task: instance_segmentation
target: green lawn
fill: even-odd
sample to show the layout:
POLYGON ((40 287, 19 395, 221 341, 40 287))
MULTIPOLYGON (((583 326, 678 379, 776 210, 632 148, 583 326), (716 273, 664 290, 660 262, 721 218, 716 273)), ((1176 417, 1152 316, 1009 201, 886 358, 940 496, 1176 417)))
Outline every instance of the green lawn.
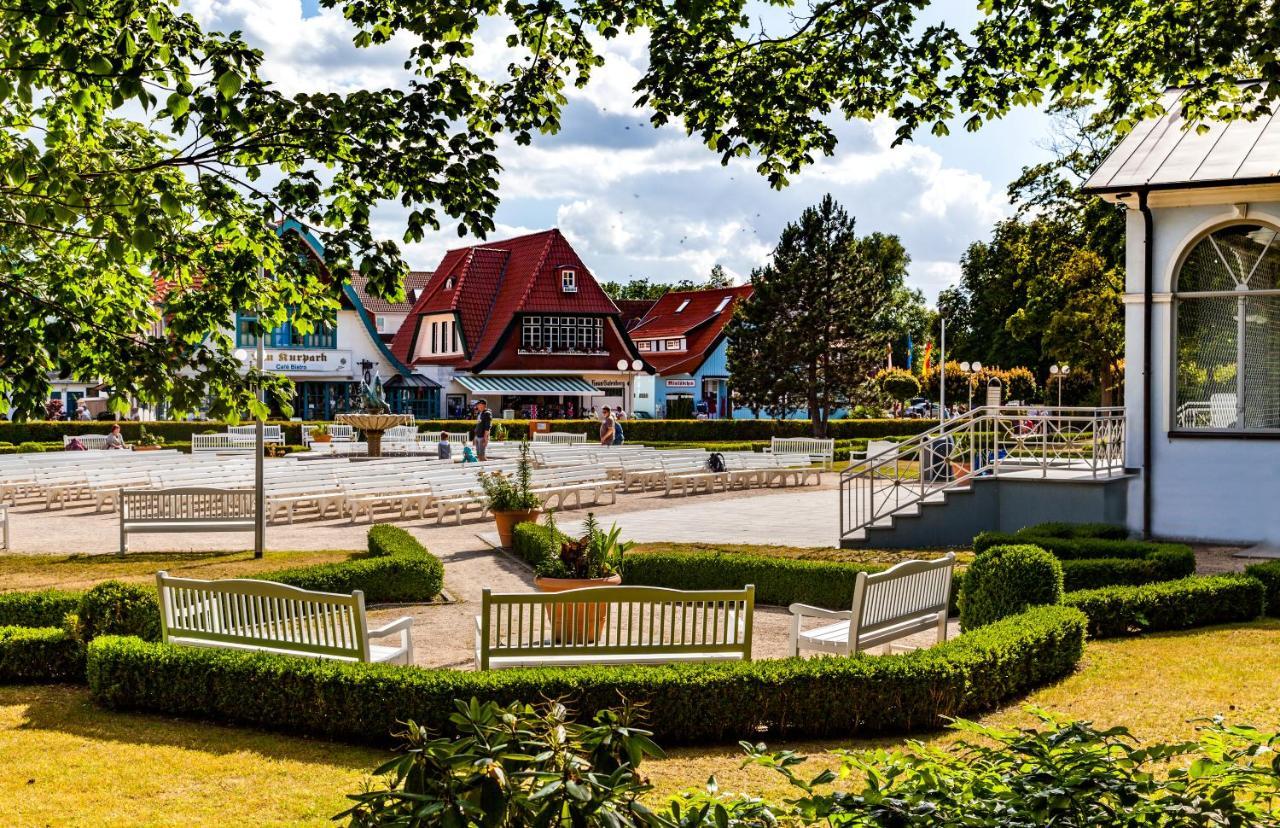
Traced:
POLYGON ((165 569, 172 574, 206 579, 237 577, 264 571, 345 560, 357 553, 350 551, 269 551, 263 559, 255 560, 251 551, 225 552, 132 552, 123 558, 111 554, 93 555, 77 554, 55 555, 0 555, 0 591, 17 590, 25 591, 54 587, 66 589, 83 589, 105 580, 114 579, 129 582, 153 581, 156 570, 165 569))
MULTIPOLYGON (((320 825, 342 808, 343 794, 359 788, 368 771, 386 755, 379 751, 149 715, 113 714, 95 708, 84 689, 57 687, 0 687, 0 753, 7 767, 0 777, 0 795, 11 824, 97 825, 179 823, 189 825, 320 825)), ((1107 725, 1126 724, 1142 737, 1173 740, 1191 734, 1190 718, 1221 713, 1235 720, 1275 727, 1280 713, 1280 620, 1090 643, 1081 670, 1061 683, 1040 690, 1025 701, 987 716, 985 722, 1008 725, 1032 722, 1026 704, 1107 725)), ((760 770, 741 771, 738 747, 674 749, 666 760, 645 765, 661 796, 716 775, 723 789, 781 794, 784 790, 776 778, 760 770)), ((822 753, 833 748, 901 744, 901 740, 845 741, 785 745, 815 755, 813 766, 826 763, 822 753)), ((946 733, 926 735, 926 740, 944 745, 951 738, 946 733)))
MULTIPOLYGON (((824 547, 796 547, 779 545, 723 544, 698 543, 654 542, 636 545, 631 551, 638 553, 722 552, 765 557, 773 557, 820 561, 832 561, 852 563, 882 563, 888 565, 915 558, 934 559, 949 550, 937 549, 848 549, 824 547)), ((971 563, 973 557, 971 551, 956 551, 958 564, 971 563)))

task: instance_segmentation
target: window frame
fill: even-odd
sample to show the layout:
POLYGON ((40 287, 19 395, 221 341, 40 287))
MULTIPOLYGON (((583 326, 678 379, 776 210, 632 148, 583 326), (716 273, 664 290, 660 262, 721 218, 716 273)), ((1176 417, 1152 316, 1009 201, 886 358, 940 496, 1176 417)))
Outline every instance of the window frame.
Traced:
MULTIPOLYGON (((1169 288, 1170 305, 1168 342, 1169 350, 1167 388, 1168 437, 1182 439, 1245 440, 1280 440, 1280 426, 1268 428, 1249 428, 1242 423, 1231 428, 1185 427, 1179 425, 1179 409, 1182 402, 1179 396, 1179 359, 1180 311, 1183 300, 1238 299, 1280 297, 1280 287, 1263 289, 1198 290, 1182 291, 1178 289, 1184 268, 1193 251, 1208 238, 1234 227, 1258 227, 1268 229, 1277 234, 1263 253, 1264 257, 1271 249, 1280 250, 1280 225, 1265 218, 1251 216, 1216 224, 1196 234, 1182 246, 1171 274, 1169 288)), ((1238 378, 1244 371, 1238 358, 1235 365, 1238 378)), ((1241 397, 1238 383, 1236 389, 1237 400, 1241 397)))
POLYGON ((578 293, 578 288, 575 268, 563 268, 560 270, 561 282, 561 291, 564 293, 578 293))

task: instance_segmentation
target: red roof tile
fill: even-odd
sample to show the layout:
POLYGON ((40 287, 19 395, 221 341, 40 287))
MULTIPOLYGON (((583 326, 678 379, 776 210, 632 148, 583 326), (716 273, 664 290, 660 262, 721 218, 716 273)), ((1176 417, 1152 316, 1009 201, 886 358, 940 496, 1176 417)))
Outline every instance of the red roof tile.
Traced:
POLYGON ((359 273, 353 273, 351 280, 352 287, 367 311, 374 314, 399 313, 409 313, 415 301, 414 291, 424 288, 431 277, 432 273, 423 271, 413 271, 406 275, 404 283, 405 299, 400 302, 390 302, 384 299, 370 295, 367 288, 367 279, 359 273))
POLYGON ((672 291, 663 296, 630 332, 633 340, 658 339, 682 337, 686 339, 686 349, 680 352, 650 351, 643 352, 645 360, 661 374, 667 375, 696 372, 723 337, 723 333, 737 303, 750 297, 753 289, 750 285, 736 287, 689 291, 672 291), (720 309, 720 303, 727 298, 728 302, 720 309))
POLYGON ((556 228, 503 241, 490 242, 447 252, 393 341, 392 352, 403 361, 411 362, 421 315, 455 312, 459 315, 467 356, 432 360, 420 359, 416 362, 444 362, 460 368, 474 368, 484 363, 496 351, 516 314, 529 312, 603 314, 619 318, 619 309, 600 288, 580 258, 556 228), (561 269, 572 268, 577 272, 577 293, 566 293, 561 290, 561 269))

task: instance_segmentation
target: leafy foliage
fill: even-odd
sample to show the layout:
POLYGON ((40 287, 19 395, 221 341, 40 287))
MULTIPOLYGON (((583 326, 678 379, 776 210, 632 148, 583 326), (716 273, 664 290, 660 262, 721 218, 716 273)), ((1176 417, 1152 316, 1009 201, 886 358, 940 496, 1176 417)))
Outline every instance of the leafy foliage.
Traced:
POLYGON ((646 731, 637 727, 638 711, 632 704, 597 712, 591 725, 578 724, 564 705, 553 701, 536 707, 519 702, 504 707, 474 699, 457 702, 449 720, 455 737, 432 737, 426 729, 409 720, 401 754, 374 771, 376 777, 388 777, 388 785, 348 796, 357 804, 334 818, 348 819, 351 826, 492 826, 579 825, 622 826, 660 824, 639 798, 651 788, 637 772, 645 758, 665 756, 646 731))
POLYGON ((738 306, 727 330, 729 368, 740 405, 779 417, 794 409, 807 409, 815 436, 825 436, 832 411, 875 396, 871 381, 893 334, 885 314, 896 291, 902 288, 909 258, 897 237, 875 233, 860 239, 854 232, 855 220, 829 195, 784 228, 770 264, 752 273, 753 296, 738 306))
POLYGON ((685 279, 672 283, 654 282, 642 277, 621 283, 611 281, 602 283, 601 287, 610 298, 617 300, 656 300, 673 291, 685 291, 704 290, 728 287, 733 286, 733 281, 721 264, 716 263, 707 278, 701 281, 685 279))
POLYGON ((1095 826, 1280 825, 1280 766, 1274 759, 1280 736, 1248 726, 1227 724, 1220 718, 1199 722, 1196 739, 1178 743, 1141 743, 1124 727, 1099 730, 1087 721, 1060 722, 1040 712, 1041 727, 1005 731, 961 719, 950 726, 966 736, 944 750, 913 742, 906 751, 840 751, 840 771, 825 770, 812 777, 799 776, 806 757, 790 751, 769 753, 763 745, 743 744, 749 764, 766 767, 782 775, 797 791, 797 797, 763 805, 752 798, 744 802, 760 816, 733 824, 758 826, 786 823, 889 827, 950 825, 1062 826, 1068 828, 1095 826), (833 788, 833 782, 851 778, 859 781, 852 789, 833 788))
POLYGON ((28 627, 24 626, 0 626, 0 684, 24 684, 54 682, 82 682, 85 674, 85 650, 83 644, 65 629, 55 626, 28 627))
POLYGON ((1267 614, 1276 617, 1280 617, 1280 561, 1268 561, 1250 565, 1245 568, 1245 574, 1258 580, 1263 583, 1266 591, 1266 608, 1267 614))
POLYGON ((1023 612, 1029 607, 1059 604, 1063 595, 1063 573, 1061 564, 1055 557, 1036 546, 1028 545, 994 546, 977 555, 965 575, 959 602, 961 624, 964 631, 972 630, 1006 617, 1023 612))
POLYGON ((83 643, 102 635, 131 635, 153 642, 160 639, 160 617, 157 596, 154 587, 107 580, 91 588, 82 595, 72 626, 75 635, 83 643))
MULTIPOLYGON (((589 512, 585 524, 584 533, 579 539, 564 538, 559 541, 559 550, 552 550, 535 564, 535 570, 540 577, 553 578, 592 579, 605 578, 620 573, 623 567, 623 556, 633 543, 621 540, 621 529, 615 523, 607 533, 598 525, 593 512, 589 512)), ((554 514, 548 513, 547 536, 554 538, 559 536, 554 523, 554 514)))
MULTIPOLYGON (((1179 579, 1194 574, 1196 563, 1194 551, 1187 545, 1150 542, 1106 537, 1117 533, 1116 528, 1106 525, 1045 524, 1040 527, 1027 527, 1012 535, 1002 533, 984 532, 974 538, 974 551, 979 553, 996 546, 1028 542, 1049 552, 1061 561, 1064 578, 1064 588, 1069 591, 1127 584, 1131 585, 1179 579), (1037 531, 1058 531, 1060 536, 1037 536, 1037 531)), ((1118 533, 1126 534, 1121 526, 1118 533)))
POLYGON ((539 509, 542 504, 540 498, 531 490, 532 463, 528 444, 523 440, 519 450, 519 459, 514 476, 500 472, 480 472, 479 477, 482 488, 488 500, 488 509, 493 512, 525 512, 539 509))
POLYGON ((83 593, 57 589, 47 589, 33 592, 0 592, 0 626, 37 627, 62 627, 67 614, 77 611, 83 593))
POLYGON ((903 369, 887 369, 877 374, 877 381, 882 392, 888 397, 894 400, 906 400, 919 395, 921 386, 919 380, 910 372, 903 369))

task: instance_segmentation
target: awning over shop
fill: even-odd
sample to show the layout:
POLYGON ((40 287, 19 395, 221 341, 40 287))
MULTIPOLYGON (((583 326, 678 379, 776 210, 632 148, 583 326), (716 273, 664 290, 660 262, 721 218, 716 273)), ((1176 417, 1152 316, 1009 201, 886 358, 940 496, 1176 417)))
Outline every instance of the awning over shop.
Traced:
POLYGON ((407 375, 395 374, 385 385, 390 388, 401 387, 440 388, 439 384, 427 377, 415 373, 407 375))
POLYGON ((461 375, 455 377, 457 382, 472 393, 503 395, 550 395, 583 396, 604 396, 606 392, 600 390, 588 382, 578 377, 566 376, 473 376, 461 375))

